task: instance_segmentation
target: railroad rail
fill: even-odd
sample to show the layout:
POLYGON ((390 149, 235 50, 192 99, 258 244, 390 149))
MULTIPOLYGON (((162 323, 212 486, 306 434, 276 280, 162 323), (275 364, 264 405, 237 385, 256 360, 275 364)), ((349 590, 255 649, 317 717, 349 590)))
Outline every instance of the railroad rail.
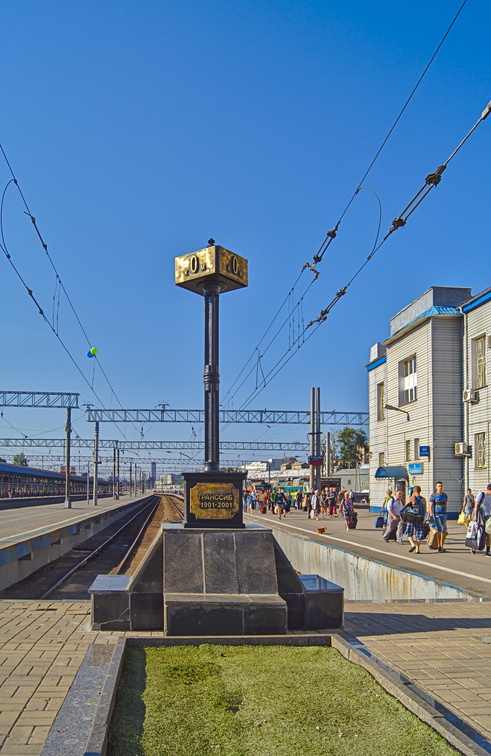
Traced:
POLYGON ((183 513, 179 499, 175 496, 153 494, 143 501, 136 511, 129 512, 118 522, 114 522, 107 528, 75 546, 57 559, 48 562, 27 577, 3 589, 0 593, 1 599, 16 599, 37 600, 49 598, 53 600, 61 599, 88 600, 88 589, 98 574, 113 574, 124 571, 131 574, 139 563, 163 522, 182 521, 183 513), (125 567, 133 556, 131 570, 125 567))
POLYGON ((149 503, 142 508, 101 544, 94 549, 77 564, 75 565, 51 587, 40 596, 40 599, 44 599, 50 596, 77 571, 78 571, 110 544, 114 542, 116 538, 130 526, 137 519, 141 517, 142 513, 150 509, 150 513, 145 520, 144 527, 146 526, 154 514, 160 501, 160 496, 154 495, 149 503))

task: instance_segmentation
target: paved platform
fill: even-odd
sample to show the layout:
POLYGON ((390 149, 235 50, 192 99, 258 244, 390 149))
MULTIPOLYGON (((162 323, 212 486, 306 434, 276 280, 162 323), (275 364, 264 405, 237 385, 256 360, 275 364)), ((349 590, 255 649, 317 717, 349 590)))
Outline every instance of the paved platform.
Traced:
MULTIPOLYGON (((459 717, 469 722, 487 738, 491 739, 491 691, 488 684, 491 674, 491 622, 488 603, 444 602, 391 604, 353 603, 347 607, 345 630, 339 634, 351 643, 361 644, 440 700, 459 717)), ((142 633, 97 632, 90 630, 90 607, 88 602, 1 601, 0 609, 0 753, 18 756, 39 755, 50 728, 78 671, 90 644, 115 644, 119 636, 161 636, 160 632, 142 633)))
MULTIPOLYGON (((462 601, 416 602, 396 603, 346 602, 345 628, 340 635, 357 647, 361 645, 408 677, 491 740, 491 689, 488 684, 491 674, 491 614, 489 601, 466 602, 462 601)), ((50 728, 76 675, 89 646, 93 644, 115 644, 119 636, 162 636, 161 632, 129 633, 91 631, 89 602, 17 601, 0 600, 0 753, 18 756, 39 755, 50 728)), ((374 516, 361 511, 359 529, 346 533, 341 520, 310 522, 302 512, 291 512, 278 526, 293 528, 315 539, 324 540, 326 536, 317 536, 317 527, 326 525, 332 544, 376 558, 418 569, 422 572, 434 571, 456 585, 470 582, 484 591, 491 587, 491 560, 479 554, 473 558, 463 546, 464 528, 451 522, 447 554, 437 554, 424 547, 420 558, 408 553, 407 546, 385 545, 379 533, 372 528, 374 516)), ((274 522, 271 515, 250 517, 250 521, 274 522)), ((62 514, 73 515, 73 511, 66 510, 62 514)))
POLYGON ((112 498, 102 498, 98 500, 98 504, 94 506, 91 500, 88 505, 86 500, 74 502, 69 510, 63 503, 53 504, 46 504, 9 510, 0 510, 0 548, 8 546, 44 532, 55 529, 60 526, 75 523, 106 511, 120 507, 144 498, 150 494, 136 497, 122 496, 117 500, 112 498))
POLYGON ((446 553, 439 553, 423 543, 421 547, 421 554, 409 553, 409 544, 406 537, 402 546, 393 541, 389 543, 383 542, 381 529, 374 529, 375 515, 356 506, 358 514, 358 528, 347 532, 342 517, 310 520, 304 512, 293 510, 280 520, 274 515, 246 515, 246 521, 264 524, 288 530, 293 533, 391 565, 416 572, 437 580, 454 585, 468 591, 473 591, 487 597, 491 597, 491 558, 479 552, 474 556, 464 544, 466 531, 465 526, 458 525, 456 520, 448 520, 448 535, 445 543, 446 553), (317 527, 326 527, 326 533, 322 536, 317 534, 317 527))

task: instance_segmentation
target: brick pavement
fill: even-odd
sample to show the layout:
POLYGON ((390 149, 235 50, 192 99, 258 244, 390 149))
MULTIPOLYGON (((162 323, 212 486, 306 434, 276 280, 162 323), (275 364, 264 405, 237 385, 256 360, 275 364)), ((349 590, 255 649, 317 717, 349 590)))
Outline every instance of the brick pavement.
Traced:
MULTIPOLYGON (((346 603, 345 630, 340 634, 351 642, 361 642, 373 653, 401 672, 444 703, 459 716, 468 721, 485 736, 491 738, 491 688, 487 685, 491 675, 491 643, 484 643, 481 638, 491 639, 490 603, 444 601, 440 602, 389 603, 383 604, 352 602, 346 603)), ((95 643, 115 644, 118 637, 124 633, 90 631, 90 606, 88 602, 41 601, 4 601, 0 602, 0 753, 11 756, 39 755, 50 728, 62 704, 90 644, 95 643)), ((161 635, 154 633, 125 633, 131 635, 161 635)))
POLYGON ((93 643, 116 643, 116 636, 89 631, 90 602, 10 601, 0 601, 0 753, 18 756, 39 754, 52 724, 75 677, 89 645, 93 643))
POLYGON ((490 603, 486 602, 439 601, 435 602, 388 603, 384 604, 347 602, 345 608, 345 628, 342 636, 348 640, 362 643, 375 655, 385 661, 441 701, 452 711, 471 724, 486 737, 491 739, 491 629, 490 603))

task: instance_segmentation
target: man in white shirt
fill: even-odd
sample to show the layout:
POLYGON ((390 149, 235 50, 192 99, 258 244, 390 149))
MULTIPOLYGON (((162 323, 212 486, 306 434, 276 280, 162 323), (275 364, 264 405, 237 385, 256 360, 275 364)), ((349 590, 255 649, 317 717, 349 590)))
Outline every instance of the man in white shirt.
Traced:
POLYGON ((388 519, 386 531, 383 536, 383 540, 387 543, 393 533, 397 530, 397 543, 402 545, 402 539, 404 524, 401 519, 401 512, 404 506, 402 498, 402 491, 397 490, 395 496, 390 498, 386 505, 388 513, 388 519))

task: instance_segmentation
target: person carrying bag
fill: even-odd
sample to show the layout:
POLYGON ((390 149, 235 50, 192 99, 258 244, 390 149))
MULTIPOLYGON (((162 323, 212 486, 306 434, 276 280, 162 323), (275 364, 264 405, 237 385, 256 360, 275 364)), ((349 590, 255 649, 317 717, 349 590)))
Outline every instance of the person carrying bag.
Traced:
POLYGON ((426 508, 426 500, 421 495, 421 490, 420 486, 414 486, 412 494, 408 501, 407 505, 401 510, 401 519, 406 523, 407 527, 406 534, 411 545, 409 552, 413 552, 420 553, 420 544, 424 537, 424 519, 426 508))

